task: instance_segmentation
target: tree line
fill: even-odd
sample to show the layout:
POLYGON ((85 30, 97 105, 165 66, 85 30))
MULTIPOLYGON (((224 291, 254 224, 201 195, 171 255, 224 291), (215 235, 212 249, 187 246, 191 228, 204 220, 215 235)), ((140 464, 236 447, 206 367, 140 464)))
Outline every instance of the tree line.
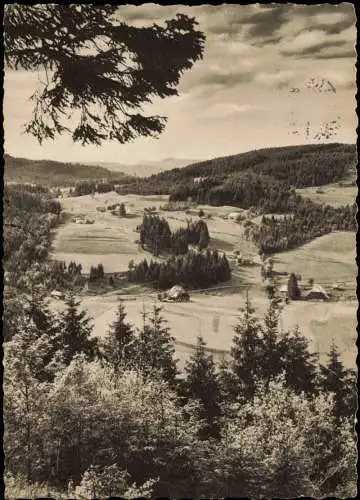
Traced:
POLYGON ((140 244, 156 256, 163 252, 170 253, 177 255, 186 254, 189 249, 189 245, 197 245, 201 250, 206 248, 210 240, 207 224, 201 220, 191 223, 189 221, 186 228, 180 228, 174 232, 171 231, 168 221, 163 217, 160 218, 158 215, 144 215, 142 223, 137 228, 140 235, 140 244))
POLYGON ((220 282, 225 282, 231 279, 231 271, 229 263, 224 253, 220 253, 216 250, 207 249, 206 251, 202 252, 191 251, 184 255, 176 256, 171 257, 164 262, 156 262, 152 260, 148 263, 146 259, 137 264, 130 263, 127 275, 129 281, 139 283, 145 283, 160 289, 166 289, 176 284, 193 288, 205 288, 216 284, 220 282))
POLYGON ((128 175, 122 174, 118 179, 114 178, 100 181, 101 180, 85 180, 77 182, 72 190, 72 196, 76 197, 81 196, 97 193, 105 193, 118 190, 118 185, 125 186, 134 182, 135 177, 128 175))
POLYGON ((4 363, 4 400, 6 481, 14 491, 19 485, 45 483, 49 489, 65 492, 72 498, 94 498, 114 496, 218 497, 232 496, 243 497, 353 496, 356 489, 356 439, 353 425, 356 408, 356 377, 354 371, 345 369, 334 342, 325 363, 319 363, 317 355, 310 352, 308 342, 298 331, 280 332, 277 307, 271 301, 263 321, 257 317, 248 298, 240 312, 228 360, 217 365, 201 337, 180 375, 174 354, 175 342, 158 306, 143 314, 143 324, 138 329, 128 322, 124 305, 120 302, 115 319, 103 339, 93 338, 90 318, 79 308, 80 304, 72 297, 67 298, 65 310, 57 316, 51 313, 43 297, 34 297, 16 318, 17 330, 6 344, 4 363))
POLYGON ((28 186, 20 185, 5 185, 4 190, 4 218, 5 222, 4 227, 3 242, 4 254, 3 254, 5 269, 11 271, 20 275, 29 264, 36 261, 44 261, 47 257, 50 246, 50 238, 51 230, 59 223, 61 208, 60 203, 50 198, 50 193, 47 191, 33 189, 28 186))
POLYGON ((260 251, 267 254, 284 251, 295 248, 317 237, 336 231, 356 231, 357 227, 356 218, 357 208, 356 204, 336 208, 328 205, 320 205, 308 200, 303 200, 293 213, 280 219, 273 217, 264 216, 258 229, 253 230, 252 237, 255 242, 259 247, 260 251))
POLYGON ((240 173, 254 173, 261 176, 270 176, 279 181, 286 182, 297 188, 322 185, 339 181, 352 170, 356 168, 356 145, 335 143, 331 144, 325 144, 269 148, 252 151, 191 164, 184 168, 164 171, 148 178, 159 183, 163 181, 174 181, 197 178, 212 178, 220 173, 227 176, 240 173))
POLYGON ((221 175, 225 179, 245 174, 254 174, 259 177, 268 176, 277 182, 286 183, 296 188, 300 188, 312 186, 318 186, 340 181, 356 168, 357 158, 355 145, 335 144, 325 144, 264 149, 195 163, 183 168, 177 168, 161 172, 144 179, 138 179, 121 189, 121 193, 155 194, 168 194, 184 185, 193 184, 193 178, 212 179, 221 175))
POLYGON ((190 197, 199 204, 208 203, 218 206, 225 205, 231 205, 246 209, 254 206, 263 213, 272 213, 287 214, 284 218, 278 219, 264 215, 259 228, 253 226, 251 233, 253 241, 258 244, 260 252, 269 253, 280 252, 297 247, 315 238, 329 233, 333 231, 356 231, 356 204, 337 207, 316 203, 297 194, 293 188, 286 182, 278 182, 271 178, 258 176, 252 173, 236 177, 231 177, 222 184, 213 185, 220 181, 216 178, 195 185, 187 184, 180 187, 170 195, 170 200, 177 201, 184 200, 190 197))

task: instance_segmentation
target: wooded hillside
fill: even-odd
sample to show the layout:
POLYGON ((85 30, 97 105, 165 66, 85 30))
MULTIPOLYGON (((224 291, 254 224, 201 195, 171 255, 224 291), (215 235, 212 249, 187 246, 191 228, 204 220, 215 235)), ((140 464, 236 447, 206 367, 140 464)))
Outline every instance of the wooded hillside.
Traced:
POLYGON ((172 192, 185 184, 194 183, 194 179, 198 179, 202 185, 204 178, 208 181, 220 178, 223 182, 230 178, 247 175, 264 176, 272 178, 274 182, 283 182, 296 188, 312 186, 318 186, 340 181, 350 178, 355 181, 357 158, 356 145, 335 143, 333 144, 325 144, 262 149, 225 157, 217 158, 189 165, 183 168, 175 168, 144 179, 139 179, 133 184, 126 186, 126 193, 153 194, 167 194, 172 192))
POLYGON ((4 178, 5 182, 29 183, 35 183, 48 186, 61 185, 68 185, 83 180, 120 179, 126 175, 121 172, 112 172, 104 167, 74 163, 64 163, 59 161, 41 160, 33 160, 22 158, 18 158, 5 154, 4 157, 4 178))

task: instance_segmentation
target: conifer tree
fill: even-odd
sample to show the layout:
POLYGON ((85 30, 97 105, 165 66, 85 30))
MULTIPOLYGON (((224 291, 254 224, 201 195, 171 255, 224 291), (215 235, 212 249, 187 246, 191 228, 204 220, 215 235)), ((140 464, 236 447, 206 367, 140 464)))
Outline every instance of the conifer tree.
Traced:
POLYGON ((209 236, 207 230, 201 228, 200 232, 199 241, 198 245, 201 250, 206 248, 208 246, 209 240, 209 236))
POLYGON ((283 368, 281 353, 279 346, 280 342, 279 333, 279 309, 274 301, 271 300, 264 319, 264 323, 262 331, 262 348, 261 365, 259 365, 262 380, 267 386, 272 378, 278 376, 281 372, 283 368))
POLYGON ((232 363, 231 361, 232 370, 236 378, 240 395, 247 400, 253 397, 255 392, 258 373, 258 364, 261 360, 262 349, 261 348, 261 325, 254 314, 254 310, 247 294, 245 303, 245 307, 240 310, 242 314, 237 325, 234 327, 235 335, 233 338, 233 345, 231 349, 232 363))
POLYGON ((119 213, 121 217, 126 217, 126 209, 124 203, 121 203, 119 209, 119 213))
POLYGON ((206 422, 200 433, 200 437, 205 439, 211 436, 218 436, 219 428, 217 421, 220 415, 220 389, 215 369, 215 365, 212 354, 206 354, 206 344, 200 335, 197 339, 197 343, 195 351, 190 360, 186 362, 185 369, 186 378, 184 382, 184 391, 187 398, 199 401, 201 406, 201 411, 199 417, 206 422))
POLYGON ((53 313, 50 311, 49 304, 45 297, 45 293, 40 293, 34 292, 31 296, 26 308, 26 313, 29 318, 33 321, 37 329, 43 333, 45 333, 52 337, 55 335, 58 329, 57 321, 53 313))
POLYGON ((37 333, 38 338, 42 337, 47 345, 46 349, 42 351, 42 358, 43 368, 39 371, 38 376, 39 380, 53 381, 54 375, 54 371, 57 363, 61 363, 61 354, 59 351, 59 323, 57 318, 51 311, 43 293, 33 293, 30 298, 30 300, 25 308, 25 316, 33 327, 33 331, 37 333), (49 369, 50 365, 54 365, 54 369, 49 369))
POLYGON ((356 398, 356 380, 352 370, 345 369, 344 365, 340 359, 340 354, 336 345, 333 339, 328 356, 327 364, 320 366, 320 385, 323 390, 334 394, 334 413, 337 418, 355 416, 357 403, 356 398))
POLYGON ((298 327, 292 332, 284 332, 279 343, 279 349, 281 353, 283 364, 283 369, 285 373, 285 379, 286 385, 298 393, 303 391, 308 394, 313 394, 317 392, 318 388, 318 375, 317 371, 318 355, 309 351, 309 341, 302 335, 298 327))
POLYGON ((297 300, 300 298, 301 294, 300 289, 299 290, 297 279, 294 273, 291 273, 289 277, 288 284, 288 297, 292 300, 297 300))
POLYGON ((140 368, 146 376, 157 374, 172 386, 174 385, 177 373, 176 361, 174 358, 175 349, 174 344, 175 339, 170 335, 170 331, 164 319, 161 315, 161 307, 154 304, 153 309, 150 315, 143 314, 144 323, 142 328, 139 333, 139 351, 138 356, 140 368))
POLYGON ((230 363, 224 359, 219 363, 217 378, 218 378, 220 395, 221 405, 223 409, 223 414, 228 416, 229 412, 229 407, 237 398, 238 394, 238 390, 236 377, 232 370, 232 363, 230 363))
POLYGON ((6 4, 4 24, 5 56, 7 67, 14 70, 44 70, 48 76, 47 83, 35 91, 32 97, 34 104, 32 118, 25 129, 41 142, 58 134, 69 133, 75 142, 98 145, 107 140, 116 140, 122 144, 141 136, 156 137, 165 127, 166 117, 156 115, 142 114, 142 106, 156 96, 163 98, 179 94, 176 89, 183 71, 190 69, 203 55, 205 36, 197 27, 195 19, 179 13, 162 27, 156 24, 144 28, 126 24, 118 12, 119 6, 82 4, 76 5, 43 4, 29 5, 6 4), (69 120, 63 119, 79 111, 79 116, 70 129, 69 120), (98 112, 94 117, 94 105, 98 112))
POLYGON ((122 368, 134 368, 134 365, 136 353, 136 338, 134 334, 133 328, 130 324, 126 322, 126 314, 125 307, 122 301, 120 301, 116 315, 116 320, 112 323, 103 343, 103 352, 104 358, 113 368, 116 373, 122 368))
POLYGON ((92 331, 92 327, 90 324, 91 318, 88 318, 85 311, 79 311, 79 307, 80 303, 75 300, 74 296, 70 296, 66 301, 66 310, 60 314, 59 321, 59 346, 62 352, 64 364, 68 365, 76 354, 85 354, 86 358, 90 360, 94 359, 98 353, 98 342, 96 338, 90 338, 92 331))

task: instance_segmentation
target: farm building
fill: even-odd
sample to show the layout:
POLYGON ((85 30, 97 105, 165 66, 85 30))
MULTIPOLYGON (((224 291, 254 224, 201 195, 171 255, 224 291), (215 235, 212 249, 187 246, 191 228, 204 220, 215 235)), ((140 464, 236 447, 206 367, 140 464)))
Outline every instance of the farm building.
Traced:
POLYGON ((184 288, 178 285, 174 285, 167 293, 167 296, 168 300, 179 301, 183 302, 185 301, 189 301, 190 298, 189 293, 184 290, 184 288))
POLYGON ((64 299, 64 294, 62 292, 55 290, 53 290, 50 294, 51 297, 57 299, 57 300, 61 300, 64 299))
POLYGON ((193 179, 194 184, 198 184, 206 180, 208 178, 206 177, 197 177, 193 179))
POLYGON ((282 284, 284 285, 280 286, 279 291, 279 295, 282 297, 287 297, 288 295, 288 288, 287 284, 282 284))
POLYGON ((312 288, 305 296, 305 300, 329 300, 330 297, 321 285, 314 284, 312 288))
POLYGON ((227 219, 232 220, 236 222, 238 222, 245 219, 246 217, 244 211, 239 211, 235 212, 231 212, 227 215, 227 219))
POLYGON ((334 283, 332 287, 333 290, 340 291, 344 291, 346 288, 345 284, 341 283, 334 283))

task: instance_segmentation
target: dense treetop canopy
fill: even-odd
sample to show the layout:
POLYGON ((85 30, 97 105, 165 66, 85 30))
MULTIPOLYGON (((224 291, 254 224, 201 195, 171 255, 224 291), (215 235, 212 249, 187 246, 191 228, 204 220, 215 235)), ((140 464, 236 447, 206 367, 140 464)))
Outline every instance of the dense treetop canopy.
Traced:
POLYGON ((139 136, 156 136, 163 131, 166 121, 164 116, 146 116, 142 111, 142 105, 151 103, 155 97, 162 98, 177 95, 177 87, 182 73, 202 57, 205 38, 204 34, 196 28, 197 24, 194 18, 179 14, 173 19, 165 21, 163 26, 155 24, 149 27, 137 27, 128 25, 121 20, 121 12, 118 6, 41 4, 33 5, 7 4, 5 8, 4 30, 5 48, 5 62, 8 68, 15 70, 23 69, 45 73, 45 81, 40 84, 31 97, 34 103, 32 118, 25 128, 26 132, 35 136, 40 143, 47 139, 54 139, 57 134, 69 133, 75 142, 100 145, 104 140, 114 140, 125 143, 139 136))

